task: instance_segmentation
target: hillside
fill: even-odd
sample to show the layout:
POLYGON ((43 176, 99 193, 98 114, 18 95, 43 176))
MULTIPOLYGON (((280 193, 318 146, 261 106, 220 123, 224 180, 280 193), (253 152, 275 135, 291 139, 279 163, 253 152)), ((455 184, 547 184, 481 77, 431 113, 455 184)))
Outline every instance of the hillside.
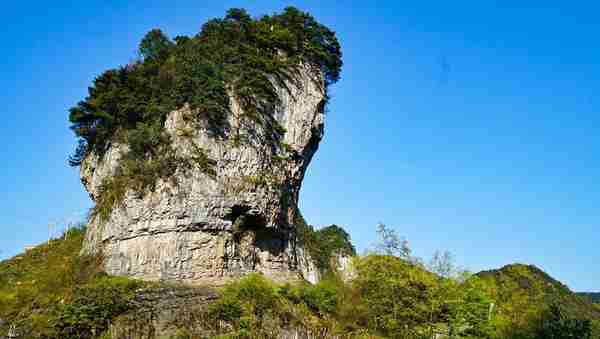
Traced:
POLYGON ((600 307, 572 291, 535 266, 515 264, 473 275, 457 270, 449 255, 436 255, 429 266, 413 256, 407 242, 382 223, 377 227, 378 243, 363 255, 358 255, 349 234, 339 225, 316 228, 305 221, 298 207, 301 186, 307 169, 323 137, 330 86, 339 80, 342 64, 341 47, 334 32, 308 14, 290 6, 279 13, 253 18, 245 10, 232 8, 222 17, 207 21, 197 34, 170 38, 157 28, 147 33, 139 44, 137 59, 99 75, 88 88, 88 95, 69 110, 69 120, 79 144, 68 163, 79 168, 81 182, 95 204, 84 226, 71 228, 59 237, 0 263, 0 339, 104 339, 289 338, 497 339, 600 338, 600 307))
MULTIPOLYGON (((322 333, 328 338, 335 335, 344 334, 354 338, 361 338, 368 333, 368 308, 383 306, 384 299, 356 314, 356 292, 333 276, 315 285, 303 283, 278 285, 258 275, 249 275, 222 288, 204 287, 164 283, 148 283, 121 277, 109 277, 102 271, 101 257, 79 255, 84 240, 85 228, 73 228, 60 237, 0 263, 0 338, 132 338, 170 337, 175 338, 220 338, 224 335, 237 338, 275 337, 284 338, 322 333)), ((357 267, 359 273, 378 265, 383 269, 382 273, 392 274, 388 283, 400 286, 409 281, 433 285, 435 280, 432 274, 398 259, 379 257, 371 257, 357 267)), ((384 302, 400 302, 408 306, 415 296, 411 293, 384 302)), ((386 283, 376 277, 361 274, 365 285, 386 283)), ((392 291, 381 289, 363 293, 384 296, 392 291)), ((323 246, 331 246, 332 237, 323 235, 323 246)), ((323 234, 331 234, 327 229, 336 232, 340 227, 324 228, 323 234)), ((320 235, 314 238, 314 246, 319 246, 320 235)), ((409 292, 411 287, 401 287, 409 292)))
POLYGON ((534 265, 513 264, 508 265, 496 270, 483 271, 476 275, 480 278, 491 283, 495 289, 496 300, 501 303, 517 296, 521 296, 533 302, 543 305, 547 305, 555 301, 559 301, 570 312, 574 314, 596 319, 600 319, 600 309, 596 307, 585 298, 578 293, 573 293, 567 286, 556 280, 534 265))
POLYGON ((577 295, 587 299, 594 303, 600 303, 600 292, 576 292, 577 295))
POLYGON ((5 261, 0 262, 0 338, 10 335, 19 338, 70 338, 76 333, 102 333, 112 318, 127 309, 127 301, 132 298, 133 292, 147 284, 118 277, 108 277, 102 271, 100 258, 91 256, 79 256, 85 232, 85 228, 73 228, 57 239, 52 240, 5 261))
POLYGON ((506 320, 524 328, 530 326, 540 314, 540 310, 546 309, 552 305, 560 305, 563 312, 570 317, 584 319, 589 319, 595 322, 600 321, 600 308, 595 305, 588 300, 573 292, 566 286, 535 266, 519 264, 511 264, 498 269, 480 272, 476 275, 488 284, 489 294, 497 303, 498 318, 506 320))
MULTIPOLYGON (((451 333, 457 338, 545 338, 542 324, 553 324, 552 305, 559 304, 561 317, 559 329, 573 333, 588 333, 588 328, 600 319, 600 310, 534 266, 509 265, 497 270, 485 271, 465 279, 441 278, 423 267, 395 256, 375 253, 353 259, 350 277, 343 280, 334 272, 314 286, 305 283, 279 284, 254 273, 220 288, 164 283, 151 283, 119 277, 111 277, 103 273, 100 257, 79 255, 83 241, 84 229, 75 227, 61 237, 0 263, 0 339, 12 334, 14 338, 255 338, 289 338, 318 335, 323 338, 424 338, 451 333)), ((331 239, 325 236, 323 246, 331 246, 331 239)))

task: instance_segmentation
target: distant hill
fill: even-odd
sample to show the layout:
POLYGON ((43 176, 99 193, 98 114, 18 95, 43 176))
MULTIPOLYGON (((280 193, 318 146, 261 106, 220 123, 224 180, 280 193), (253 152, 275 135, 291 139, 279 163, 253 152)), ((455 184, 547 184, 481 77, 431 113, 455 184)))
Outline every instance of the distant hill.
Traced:
POLYGON ((587 299, 594 303, 600 304, 600 292, 576 292, 577 295, 587 299))
MULTIPOLYGON (((600 321, 600 308, 593 304, 587 295, 572 292, 568 287, 555 279, 534 265, 512 264, 494 270, 482 271, 476 275, 492 286, 492 294, 497 301, 501 312, 513 312, 516 305, 521 305, 523 311, 546 307, 553 302, 559 302, 571 315, 600 321), (511 309, 504 307, 504 305, 511 305, 511 309)), ((600 294, 595 294, 595 298, 600 298, 600 294)))

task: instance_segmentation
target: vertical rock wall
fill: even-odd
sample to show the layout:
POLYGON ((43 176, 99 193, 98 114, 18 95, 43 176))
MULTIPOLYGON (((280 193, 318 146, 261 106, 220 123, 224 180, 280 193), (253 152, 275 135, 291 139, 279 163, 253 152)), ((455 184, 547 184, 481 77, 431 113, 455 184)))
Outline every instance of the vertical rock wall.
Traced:
MULTIPOLYGON (((232 114, 227 117, 227 126, 222 136, 214 136, 208 128, 188 118, 194 113, 187 107, 171 112, 166 119, 165 129, 171 135, 173 147, 179 155, 188 156, 198 147, 215 161, 214 175, 197 168, 177 170, 174 176, 168 180, 159 180, 152 191, 140 193, 131 191, 113 209, 106 221, 96 217, 91 220, 84 248, 86 252, 102 252, 106 259, 106 269, 109 274, 128 276, 148 280, 173 280, 194 283, 221 283, 249 272, 259 272, 276 280, 297 279, 301 273, 303 255, 296 242, 294 221, 302 179, 322 137, 326 96, 322 72, 307 65, 301 65, 293 80, 274 81, 280 101, 277 105, 267 105, 269 114, 259 123, 246 117, 235 97, 230 98, 232 114), (275 124, 284 128, 275 134, 275 124)), ((102 157, 95 154, 88 155, 81 167, 81 179, 92 199, 97 200, 103 180, 113 174, 126 147, 113 143, 102 157)))

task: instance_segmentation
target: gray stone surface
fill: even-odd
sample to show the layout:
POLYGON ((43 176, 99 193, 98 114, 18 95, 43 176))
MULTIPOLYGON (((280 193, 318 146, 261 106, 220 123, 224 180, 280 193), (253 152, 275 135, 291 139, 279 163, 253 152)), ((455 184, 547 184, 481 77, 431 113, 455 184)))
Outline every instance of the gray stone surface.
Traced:
MULTIPOLYGON (((168 339, 177 338, 179 334, 187 332, 192 338, 210 338, 230 334, 233 328, 229 323, 216 320, 209 312, 211 304, 219 297, 213 288, 205 287, 195 288, 180 286, 178 286, 139 290, 131 304, 132 310, 112 321, 108 331, 111 339, 168 339)), ((264 321, 265 330, 272 334, 268 338, 289 339, 344 338, 344 335, 331 335, 326 328, 318 329, 309 329, 297 324, 291 324, 281 327, 272 325, 271 319, 268 315, 264 321)), ((276 325, 281 325, 279 321, 274 321, 276 325)))
MULTIPOLYGON (((199 168, 188 170, 178 169, 171 180, 159 181, 153 191, 140 194, 129 190, 123 201, 117 204, 105 222, 98 217, 91 219, 84 247, 86 253, 103 252, 107 273, 151 280, 169 280, 193 283, 221 283, 249 272, 260 272, 275 280, 296 280, 303 271, 309 280, 315 280, 315 268, 296 242, 294 223, 297 203, 303 177, 323 135, 325 92, 323 77, 320 71, 302 64, 294 81, 274 82, 281 104, 267 105, 274 120, 286 130, 282 135, 273 133, 274 122, 263 116, 261 124, 245 117, 235 97, 231 96, 231 110, 224 136, 218 137, 211 135, 209 128, 188 118, 192 113, 188 107, 171 112, 166 120, 165 129, 172 136, 174 150, 180 155, 191 155, 197 146, 216 162, 214 177, 199 168), (271 142, 274 135, 280 142, 271 142)), ((126 147, 113 143, 103 157, 91 153, 83 162, 81 168, 81 180, 93 200, 97 199, 102 181, 113 174, 126 147)))

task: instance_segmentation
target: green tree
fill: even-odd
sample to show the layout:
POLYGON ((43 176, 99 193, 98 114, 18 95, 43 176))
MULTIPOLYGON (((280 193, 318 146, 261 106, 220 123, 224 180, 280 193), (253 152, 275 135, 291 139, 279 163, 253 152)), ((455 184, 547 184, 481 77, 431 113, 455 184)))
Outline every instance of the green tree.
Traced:
POLYGON ((244 25, 248 25, 250 24, 252 20, 250 16, 245 9, 239 8, 232 8, 227 11, 227 13, 225 17, 226 20, 233 20, 237 22, 243 23, 244 25))
POLYGON ((486 283, 477 277, 464 272, 461 277, 445 279, 446 283, 441 285, 443 289, 445 285, 450 285, 451 295, 446 299, 444 310, 447 314, 446 319, 453 335, 459 338, 489 338, 493 332, 493 325, 490 320, 494 305, 493 301, 486 292, 486 283))
POLYGON ((139 45, 139 53, 141 57, 145 60, 157 61, 165 58, 169 55, 170 51, 174 44, 160 29, 153 29, 144 36, 139 45))
POLYGON ((541 315, 541 323, 539 328, 536 332, 536 339, 590 339, 592 334, 591 324, 590 320, 576 318, 568 315, 560 304, 555 302, 550 305, 541 315))
POLYGON ((437 282, 435 275, 398 257, 386 255, 368 255, 355 260, 356 277, 352 281, 352 285, 359 295, 368 315, 368 327, 381 334, 393 337, 401 337, 401 335, 414 335, 427 332, 429 328, 429 323, 431 316, 431 309, 428 301, 430 291, 437 282))

